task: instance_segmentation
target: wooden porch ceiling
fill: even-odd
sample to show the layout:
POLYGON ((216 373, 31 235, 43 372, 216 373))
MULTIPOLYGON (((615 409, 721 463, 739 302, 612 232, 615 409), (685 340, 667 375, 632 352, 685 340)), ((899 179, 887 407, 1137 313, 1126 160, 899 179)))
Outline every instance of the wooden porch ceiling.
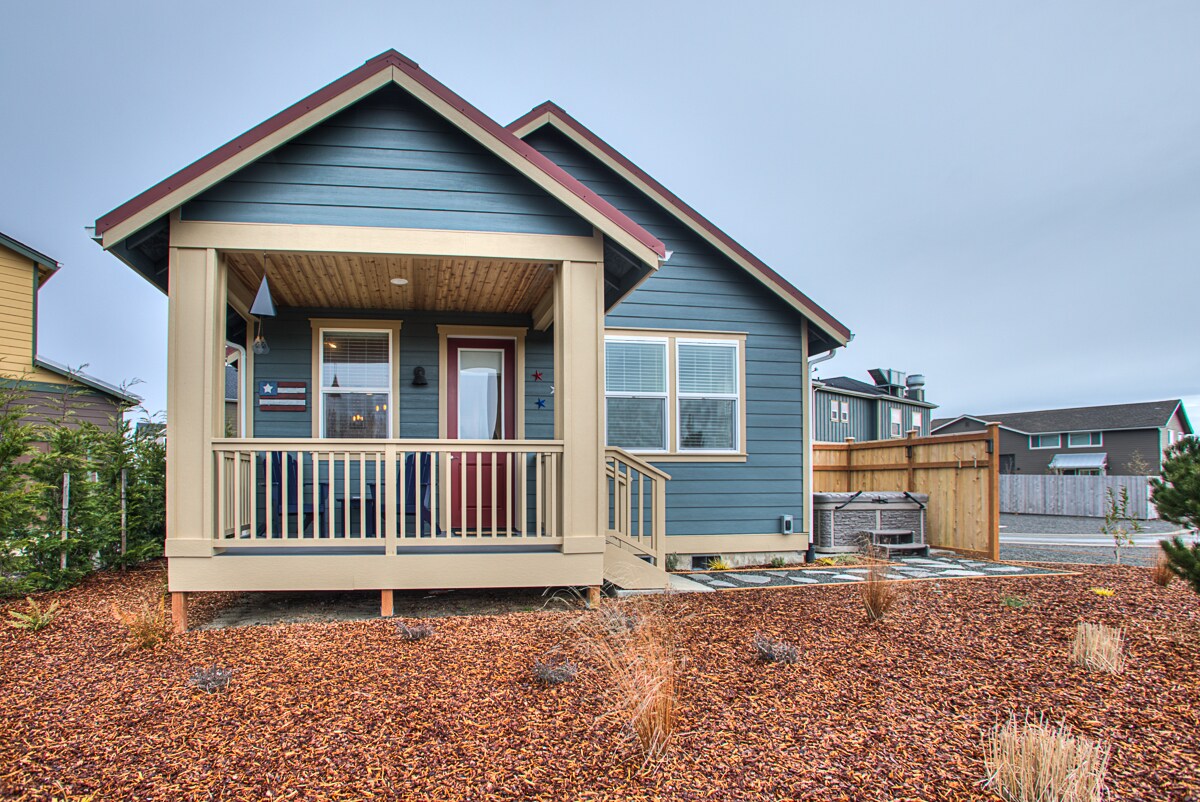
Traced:
POLYGON ((552 263, 454 258, 428 258, 387 255, 272 253, 268 254, 229 252, 224 254, 231 273, 253 291, 257 290, 265 269, 276 305, 297 308, 368 309, 518 313, 530 313, 553 284, 552 263), (390 282, 394 278, 408 279, 407 285, 398 286, 390 282))

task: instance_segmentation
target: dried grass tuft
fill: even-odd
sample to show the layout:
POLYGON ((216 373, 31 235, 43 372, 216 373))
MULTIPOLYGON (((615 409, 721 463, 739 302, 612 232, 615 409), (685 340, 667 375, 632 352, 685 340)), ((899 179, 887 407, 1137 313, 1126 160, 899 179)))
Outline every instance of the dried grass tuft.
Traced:
POLYGON ((987 776, 984 785, 1009 802, 1099 802, 1104 796, 1104 783, 1109 757, 1109 748, 1082 736, 1073 736, 1062 722, 1056 727, 1047 725, 1043 719, 1026 717, 1023 723, 1014 716, 1002 725, 998 725, 985 739, 984 747, 987 776))
POLYGON ((1154 583, 1164 588, 1168 587, 1175 578, 1175 573, 1171 570, 1169 560, 1166 554, 1160 552, 1156 562, 1151 571, 1151 578, 1154 583))
POLYGON ((132 648, 151 648, 166 640, 170 634, 170 627, 167 621, 164 596, 159 595, 157 605, 152 601, 145 602, 137 610, 127 611, 114 602, 112 606, 112 615, 117 622, 124 626, 127 631, 128 646, 132 648))
POLYGON ((869 568, 864 581, 858 585, 861 598, 869 620, 873 622, 881 621, 894 603, 898 595, 898 588, 895 582, 886 578, 888 569, 888 564, 873 563, 869 568))
POLYGON ((610 710, 603 718, 617 718, 627 726, 644 759, 643 769, 651 769, 664 758, 678 725, 678 683, 681 661, 668 621, 660 610, 648 603, 632 611, 619 609, 618 603, 611 602, 602 605, 598 611, 586 613, 579 624, 585 650, 598 662, 602 674, 611 683, 610 710))
POLYGON ((1092 671, 1102 671, 1110 673, 1120 673, 1124 667, 1123 641, 1121 629, 1108 627, 1104 625, 1081 622, 1077 626, 1076 633, 1072 644, 1071 661, 1092 671))

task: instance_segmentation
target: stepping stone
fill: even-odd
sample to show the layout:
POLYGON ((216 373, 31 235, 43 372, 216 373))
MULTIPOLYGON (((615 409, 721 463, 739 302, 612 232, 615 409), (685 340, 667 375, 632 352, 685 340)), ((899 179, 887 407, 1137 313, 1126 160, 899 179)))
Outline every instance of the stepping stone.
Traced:
POLYGON ((862 568, 853 568, 849 569, 846 569, 845 573, 856 574, 864 574, 869 573, 870 569, 862 568))
POLYGON ((847 581, 852 581, 856 582, 863 581, 863 577, 847 574, 835 574, 832 579, 847 581))
POLYGON ((737 586, 733 583, 722 580, 716 579, 712 579, 708 582, 714 586, 719 587, 732 588, 737 586))
POLYGON ((732 578, 742 582, 757 584, 766 584, 770 582, 772 577, 753 574, 738 573, 740 574, 726 575, 732 578))
POLYGON ((790 575, 786 577, 790 581, 807 584, 819 583, 819 580, 815 578, 803 576, 790 575))
POLYGON ((892 580, 905 580, 910 579, 915 577, 912 576, 908 576, 896 574, 888 574, 885 579, 892 580))
POLYGON ((975 577, 986 576, 983 572, 960 569, 953 569, 940 572, 939 576, 947 577, 951 576, 966 577, 975 577))
POLYGON ((1025 571, 1026 569, 1018 566, 998 565, 994 565, 990 566, 986 566, 985 570, 990 572, 1011 573, 1020 573, 1025 571))
POLYGON ((813 569, 809 569, 805 572, 810 574, 827 575, 831 575, 837 573, 836 571, 826 570, 813 569))
POLYGON ((900 558, 906 563, 910 563, 914 565, 929 566, 939 566, 952 565, 948 561, 927 559, 923 558, 900 558))
POLYGON ((707 582, 711 582, 715 579, 709 575, 705 574, 692 574, 690 575, 686 575, 686 579, 687 578, 694 581, 707 582))

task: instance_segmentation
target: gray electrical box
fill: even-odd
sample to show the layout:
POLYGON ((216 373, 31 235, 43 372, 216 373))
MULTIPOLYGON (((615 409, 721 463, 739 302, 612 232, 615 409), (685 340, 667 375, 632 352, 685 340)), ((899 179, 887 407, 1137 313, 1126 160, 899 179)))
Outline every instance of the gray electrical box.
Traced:
POLYGON ((789 535, 794 533, 794 516, 790 514, 781 515, 780 522, 781 533, 785 535, 789 535))

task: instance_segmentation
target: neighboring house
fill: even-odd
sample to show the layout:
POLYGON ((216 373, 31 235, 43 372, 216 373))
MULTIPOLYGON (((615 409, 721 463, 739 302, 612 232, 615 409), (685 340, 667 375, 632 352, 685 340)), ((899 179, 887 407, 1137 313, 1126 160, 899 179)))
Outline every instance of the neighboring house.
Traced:
POLYGON ((20 389, 20 403, 29 407, 28 421, 34 423, 67 423, 90 422, 106 429, 114 428, 125 407, 140 402, 138 397, 118 387, 38 354, 37 338, 39 289, 61 268, 56 261, 0 232, 0 301, 3 305, 3 324, 0 328, 0 382, 9 387, 16 386, 20 389))
POLYGON ((1162 401, 984 415, 966 415, 934 421, 934 434, 949 434, 983 429, 989 421, 1000 423, 1000 472, 1005 474, 1138 475, 1148 470, 1153 474, 1160 472, 1163 453, 1168 446, 1194 433, 1180 399, 1162 401))
POLYGON ((520 586, 663 587, 666 554, 762 553, 806 550, 811 517, 808 359, 846 344, 851 332, 793 286, 564 112, 548 103, 503 128, 396 52, 388 51, 96 221, 97 241, 169 295, 168 501, 167 551, 177 624, 185 619, 184 592, 217 590, 380 589, 387 614, 393 588, 520 586), (228 345, 245 348, 238 399, 249 405, 239 440, 224 438, 228 345), (264 319, 249 311, 266 275, 278 314, 264 319))
POLYGON ((849 438, 860 441, 888 439, 906 436, 911 431, 916 431, 918 436, 929 436, 931 429, 932 410, 938 406, 925 400, 923 375, 915 374, 906 377, 904 373, 896 370, 874 369, 869 372, 874 384, 870 384, 848 377, 836 377, 813 380, 814 391, 813 418, 815 440, 821 442, 842 442, 849 438))

